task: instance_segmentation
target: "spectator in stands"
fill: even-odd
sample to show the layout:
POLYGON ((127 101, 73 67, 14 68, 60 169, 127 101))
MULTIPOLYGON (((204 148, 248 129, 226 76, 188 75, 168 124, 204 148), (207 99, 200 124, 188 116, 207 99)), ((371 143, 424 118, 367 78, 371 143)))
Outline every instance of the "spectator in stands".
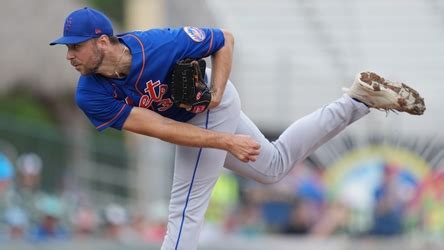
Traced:
POLYGON ((314 202, 308 199, 297 199, 293 204, 292 209, 289 216, 288 224, 283 228, 283 233, 288 234, 309 234, 313 226, 316 222, 317 216, 319 216, 318 212, 319 212, 314 202))
POLYGON ((393 166, 385 165, 383 168, 382 180, 380 185, 375 192, 375 204, 373 220, 373 226, 370 232, 374 235, 386 236, 397 235, 401 234, 403 231, 403 224, 404 212, 406 204, 403 200, 398 181, 398 170, 393 166))
POLYGON ((128 221, 128 215, 126 210, 121 205, 117 204, 109 204, 104 211, 104 218, 105 224, 104 231, 105 237, 115 240, 121 240, 127 225, 128 221))
POLYGON ((291 203, 291 207, 286 225, 283 227, 282 232, 286 234, 310 234, 314 226, 319 220, 324 212, 325 204, 325 192, 322 181, 322 169, 305 164, 301 164, 291 173, 287 177, 292 189, 293 199, 291 203))
POLYGON ((7 230, 6 237, 7 240, 22 240, 26 238, 26 236, 29 225, 28 215, 26 214, 24 210, 18 207, 11 207, 6 210, 6 211, 4 215, 4 219, 8 228, 7 230))
POLYGON ((0 153, 0 238, 3 238, 5 230, 7 233, 9 228, 4 228, 1 226, 6 226, 1 223, 5 218, 7 210, 12 206, 12 192, 11 183, 14 176, 14 170, 12 165, 9 159, 2 153, 0 153))
POLYGON ((0 153, 0 209, 4 206, 6 206, 6 196, 7 190, 10 185, 11 182, 14 175, 14 172, 13 167, 11 163, 7 157, 4 154, 0 153))
POLYGON ((71 223, 73 227, 73 233, 78 237, 86 237, 90 236, 94 234, 98 226, 98 217, 95 211, 91 206, 83 205, 79 205, 75 210, 71 216, 71 223))
POLYGON ((231 214, 226 222, 225 227, 227 231, 244 236, 250 237, 264 234, 267 230, 267 226, 264 221, 260 206, 252 201, 247 201, 241 205, 231 214))
POLYGON ((64 215, 64 207, 60 199, 55 196, 46 195, 40 199, 39 199, 36 205, 40 215, 40 219, 37 225, 32 229, 31 234, 31 240, 37 241, 60 240, 66 239, 69 237, 69 233, 67 229, 63 224, 61 219, 64 215))
POLYGON ((165 213, 167 213, 167 202, 164 206, 157 203, 155 203, 152 205, 156 208, 153 209, 150 205, 150 211, 145 217, 145 214, 140 212, 136 212, 131 215, 131 219, 129 227, 129 231, 131 232, 133 238, 132 242, 139 242, 153 244, 161 244, 164 238, 166 231, 166 224, 165 213), (156 210, 160 208, 164 210, 158 212, 152 210, 156 210), (155 214, 161 212, 159 213, 163 216, 161 217, 155 214))
POLYGON ((17 162, 17 178, 15 187, 14 198, 14 204, 24 210, 28 214, 31 224, 37 224, 40 218, 39 216, 39 212, 36 206, 38 200, 42 198, 44 195, 40 189, 41 173, 43 164, 42 160, 40 156, 34 153, 24 153, 18 157, 17 162))

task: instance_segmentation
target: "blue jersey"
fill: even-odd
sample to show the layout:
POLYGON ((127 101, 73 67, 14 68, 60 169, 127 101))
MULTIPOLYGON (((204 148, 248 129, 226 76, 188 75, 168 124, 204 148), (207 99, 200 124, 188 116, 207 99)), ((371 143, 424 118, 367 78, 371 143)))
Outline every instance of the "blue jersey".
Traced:
POLYGON ((117 37, 128 47, 132 55, 132 62, 129 75, 123 79, 111 79, 95 74, 81 76, 78 82, 76 97, 77 104, 99 131, 112 127, 120 130, 133 107, 136 106, 149 109, 163 116, 179 121, 187 121, 196 115, 174 105, 171 96, 171 92, 167 81, 170 71, 177 61, 188 58, 204 58, 214 53, 224 46, 224 37, 222 31, 218 29, 203 29, 192 27, 184 27, 179 29, 154 29, 146 31, 139 31, 122 34, 117 37))

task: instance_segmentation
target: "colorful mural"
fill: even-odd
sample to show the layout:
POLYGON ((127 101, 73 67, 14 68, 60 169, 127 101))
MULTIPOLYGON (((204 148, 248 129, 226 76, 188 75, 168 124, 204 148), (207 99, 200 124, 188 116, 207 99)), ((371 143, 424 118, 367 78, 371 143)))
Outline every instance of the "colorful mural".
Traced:
MULTIPOLYGON (((443 188, 436 188, 436 186, 442 185, 444 178, 439 181, 434 178, 429 177, 431 173, 431 167, 419 154, 406 149, 388 145, 381 145, 377 146, 370 146, 350 151, 331 166, 326 169, 325 180, 329 198, 333 201, 338 201, 347 206, 351 210, 350 222, 355 231, 368 231, 373 225, 377 224, 375 213, 380 205, 376 202, 383 202, 379 196, 381 185, 388 185, 396 187, 390 189, 392 203, 396 200, 397 211, 393 209, 393 214, 405 212, 406 216, 403 220, 403 224, 417 225, 421 222, 423 226, 428 228, 441 218, 443 222, 435 223, 444 228, 444 218, 439 217, 444 215, 444 209, 432 209, 436 204, 436 198, 437 194, 442 199, 443 188), (420 217, 419 211, 425 210, 427 211, 426 222, 420 217), (384 183, 390 175, 392 185, 384 183), (430 184, 423 183, 430 178, 435 181, 426 181, 430 184), (412 212, 415 206, 417 212, 412 212), (440 195, 435 191, 440 190, 440 195), (432 210, 437 212, 432 214, 432 210)), ((383 187, 385 194, 389 192, 387 187, 383 187)))

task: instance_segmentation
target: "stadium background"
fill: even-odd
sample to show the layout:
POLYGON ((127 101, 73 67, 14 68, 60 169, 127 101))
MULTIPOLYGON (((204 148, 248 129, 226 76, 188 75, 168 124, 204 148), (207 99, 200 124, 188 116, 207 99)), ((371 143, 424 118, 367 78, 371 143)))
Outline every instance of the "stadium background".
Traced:
POLYGON ((174 147, 159 140, 111 131, 98 134, 75 106, 73 96, 78 74, 64 61, 66 47, 50 48, 47 43, 60 34, 65 16, 74 9, 87 5, 95 7, 111 16, 117 31, 182 25, 223 27, 233 32, 236 42, 232 79, 240 93, 244 110, 270 139, 276 138, 290 122, 341 96, 341 87, 350 85, 355 73, 361 70, 373 70, 390 79, 401 80, 414 86, 425 97, 427 112, 421 117, 374 112, 356 123, 317 151, 278 185, 264 186, 225 172, 214 192, 201 239, 201 249, 325 249, 357 249, 444 249, 442 238, 444 234, 444 176, 443 171, 444 143, 441 129, 444 125, 442 71, 444 64, 444 2, 437 0, 377 0, 373 1, 323 0, 207 0, 49 1, 16 0, 3 2, 1 8, 0 72, 2 77, 0 88, 0 202, 0 249, 154 249, 159 246, 164 230, 171 179, 174 147), (375 194, 385 175, 395 190, 387 199, 393 208, 384 218, 375 216, 383 199, 375 194))

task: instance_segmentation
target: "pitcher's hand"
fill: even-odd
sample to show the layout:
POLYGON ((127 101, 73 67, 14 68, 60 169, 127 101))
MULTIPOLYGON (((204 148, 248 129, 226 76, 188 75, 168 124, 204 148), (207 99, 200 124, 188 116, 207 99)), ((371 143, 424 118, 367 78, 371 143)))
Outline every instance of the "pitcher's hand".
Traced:
POLYGON ((239 135, 235 134, 232 138, 232 142, 230 144, 228 148, 228 151, 242 162, 256 161, 258 154, 259 156, 260 150, 260 144, 258 143, 249 136, 247 135, 239 135))

